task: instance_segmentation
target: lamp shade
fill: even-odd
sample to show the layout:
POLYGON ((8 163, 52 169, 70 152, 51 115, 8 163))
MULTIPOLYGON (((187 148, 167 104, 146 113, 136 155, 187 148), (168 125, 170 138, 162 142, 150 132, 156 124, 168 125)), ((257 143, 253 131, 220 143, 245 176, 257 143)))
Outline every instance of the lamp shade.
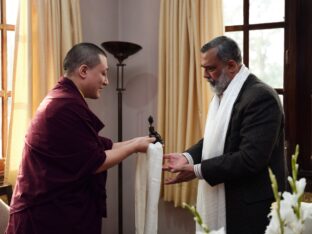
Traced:
POLYGON ((143 48, 141 46, 134 43, 129 42, 117 41, 106 41, 108 42, 104 42, 101 44, 104 49, 108 52, 112 54, 119 62, 120 63, 122 63, 124 59, 128 58, 129 56, 134 54, 138 52, 138 51, 143 48))

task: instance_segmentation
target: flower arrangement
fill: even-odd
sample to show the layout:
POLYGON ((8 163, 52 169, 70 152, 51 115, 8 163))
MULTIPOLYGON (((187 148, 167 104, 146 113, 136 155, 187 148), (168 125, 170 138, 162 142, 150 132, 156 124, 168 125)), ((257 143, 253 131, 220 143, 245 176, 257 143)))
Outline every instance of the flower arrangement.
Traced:
POLYGON ((266 229, 265 234, 303 234, 305 229, 305 222, 308 218, 312 218, 312 209, 311 205, 306 203, 302 203, 302 200, 306 183, 306 179, 302 178, 298 181, 298 167, 297 160, 299 153, 299 147, 297 144, 296 148, 295 153, 292 157, 291 162, 292 173, 292 177, 288 177, 288 181, 290 185, 292 193, 286 192, 282 194, 278 191, 278 186, 275 175, 272 172, 270 168, 269 170, 270 178, 272 183, 272 187, 275 199, 275 201, 271 207, 271 211, 268 216, 271 218, 270 222, 266 229))
MULTIPOLYGON (((271 169, 269 167, 269 173, 275 200, 271 207, 271 211, 268 216, 270 217, 270 222, 266 229, 265 234, 302 234, 311 233, 312 227, 312 203, 306 203, 302 202, 302 200, 306 184, 306 179, 302 178, 298 181, 298 167, 297 160, 299 153, 299 147, 297 144, 296 148, 295 153, 292 157, 291 161, 292 173, 292 177, 288 177, 288 181, 290 185, 292 193, 288 192, 284 192, 281 194, 278 190, 278 186, 276 178, 271 169), (309 218, 309 224, 306 222, 309 218)), ((213 230, 209 230, 208 226, 204 224, 200 215, 194 206, 191 206, 183 202, 183 207, 188 209, 193 215, 195 220, 202 229, 204 231, 201 233, 218 234, 225 234, 224 227, 216 231, 213 230)))

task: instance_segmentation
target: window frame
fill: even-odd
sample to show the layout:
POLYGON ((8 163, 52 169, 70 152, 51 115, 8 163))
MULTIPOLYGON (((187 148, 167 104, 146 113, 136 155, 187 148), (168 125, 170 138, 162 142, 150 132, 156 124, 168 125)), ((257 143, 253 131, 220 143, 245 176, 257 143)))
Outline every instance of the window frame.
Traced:
POLYGON ((287 95, 286 94, 285 99, 288 104, 285 109, 286 123, 285 131, 287 147, 286 150, 289 161, 294 152, 296 144, 299 144, 299 155, 298 159, 299 169, 299 177, 305 177, 307 182, 306 188, 306 192, 312 192, 312 86, 311 75, 312 45, 311 43, 312 39, 312 1, 308 0, 304 0, 296 1, 286 0, 287 6, 286 11, 287 27, 286 44, 285 44, 287 56, 285 70, 285 79, 287 82, 285 87, 287 95))
MULTIPOLYGON (((284 36, 285 34, 286 28, 285 30, 286 25, 285 21, 275 22, 269 23, 265 23, 249 24, 249 0, 242 0, 243 2, 243 24, 241 25, 235 25, 225 26, 225 32, 243 32, 243 55, 244 53, 243 60, 244 64, 248 67, 249 67, 249 32, 252 30, 259 30, 272 29, 283 28, 284 30, 284 36)), ((284 93, 284 88, 283 88, 279 88, 275 89, 279 95, 283 95, 284 97, 285 91, 284 93)), ((284 83, 284 87, 285 87, 285 81, 284 83)), ((286 9, 286 5, 285 3, 285 7, 286 9)))
POLYGON ((8 127, 9 123, 8 119, 9 111, 8 99, 12 96, 12 91, 8 89, 8 72, 7 68, 8 64, 8 57, 7 34, 8 31, 15 31, 15 25, 7 24, 6 15, 7 17, 6 10, 6 4, 7 0, 0 0, 0 20, 1 42, 1 88, 0 92, 1 104, 2 111, 1 112, 2 117, 1 124, 1 128, 2 140, 1 144, 2 150, 2 154, 0 160, 0 171, 4 171, 4 164, 7 153, 8 133, 8 127))

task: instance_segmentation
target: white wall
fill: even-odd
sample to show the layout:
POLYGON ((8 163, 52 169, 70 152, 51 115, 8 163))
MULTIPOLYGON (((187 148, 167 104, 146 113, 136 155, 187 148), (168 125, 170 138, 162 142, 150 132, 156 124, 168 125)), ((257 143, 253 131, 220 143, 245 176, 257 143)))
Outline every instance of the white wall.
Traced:
MULTIPOLYGON (((144 48, 141 51, 125 60, 125 86, 126 90, 123 94, 123 139, 129 139, 133 137, 148 134, 148 124, 147 119, 149 115, 153 115, 156 123, 157 99, 158 33, 158 28, 160 0, 80 0, 84 41, 92 42, 100 46, 101 42, 113 40, 127 41, 139 44, 144 48)), ((109 75, 110 85, 104 89, 101 98, 95 101, 88 101, 90 107, 106 125, 101 134, 109 137, 116 141, 117 139, 117 109, 116 76, 116 60, 108 53, 108 59, 110 68, 109 75)), ((173 208, 172 204, 160 201, 159 212, 159 229, 158 233, 164 234, 180 233, 178 234, 194 233, 194 223, 192 217, 186 210, 179 208, 173 208)), ((123 215, 123 233, 128 234, 135 233, 134 221, 134 193, 135 155, 126 159, 123 163, 123 200, 124 204, 123 215)), ((117 173, 117 167, 109 170, 108 175, 107 187, 108 199, 108 218, 103 220, 103 233, 118 233, 117 173)))

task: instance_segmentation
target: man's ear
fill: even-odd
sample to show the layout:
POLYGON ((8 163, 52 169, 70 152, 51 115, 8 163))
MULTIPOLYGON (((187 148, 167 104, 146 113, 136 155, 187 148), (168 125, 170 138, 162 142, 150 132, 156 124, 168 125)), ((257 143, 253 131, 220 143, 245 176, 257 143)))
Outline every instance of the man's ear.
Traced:
POLYGON ((83 64, 79 67, 78 71, 80 76, 84 79, 86 78, 88 69, 88 66, 84 64, 83 64))
POLYGON ((239 71, 239 67, 240 68, 238 63, 233 60, 229 60, 228 62, 227 60, 227 65, 228 71, 231 77, 234 77, 237 73, 239 71))
POLYGON ((237 68, 238 68, 238 64, 233 60, 230 60, 227 62, 228 70, 231 74, 232 73, 236 72, 237 68))

